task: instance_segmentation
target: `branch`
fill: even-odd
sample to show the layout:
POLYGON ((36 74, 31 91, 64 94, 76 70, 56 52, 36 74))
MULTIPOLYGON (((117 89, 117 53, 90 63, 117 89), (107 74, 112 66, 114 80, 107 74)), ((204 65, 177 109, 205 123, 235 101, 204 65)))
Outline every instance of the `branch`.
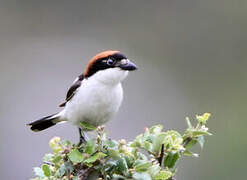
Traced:
POLYGON ((144 133, 137 136, 133 141, 127 142, 124 140, 114 140, 107 138, 106 133, 103 127, 98 127, 97 130, 98 135, 96 139, 90 139, 85 143, 80 145, 72 144, 68 141, 64 140, 63 141, 58 137, 54 137, 49 143, 53 151, 53 154, 46 154, 44 158, 44 162, 40 169, 39 167, 34 168, 36 178, 34 180, 58 179, 65 179, 70 180, 74 179, 83 180, 96 179, 98 178, 103 180, 118 179, 132 179, 136 180, 143 179, 170 180, 174 180, 176 165, 180 158, 185 155, 194 155, 188 150, 188 146, 193 146, 200 140, 201 145, 203 142, 200 137, 207 135, 211 135, 205 126, 208 116, 201 115, 203 116, 197 116, 197 125, 192 126, 188 118, 187 117, 188 128, 183 135, 174 130, 164 131, 162 125, 157 125, 146 129, 144 133))

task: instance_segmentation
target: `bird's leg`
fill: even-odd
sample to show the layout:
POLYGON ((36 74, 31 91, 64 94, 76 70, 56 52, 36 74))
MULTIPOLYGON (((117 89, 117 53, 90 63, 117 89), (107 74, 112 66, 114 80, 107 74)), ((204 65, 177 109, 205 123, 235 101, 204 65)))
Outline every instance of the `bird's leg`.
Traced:
POLYGON ((84 134, 81 128, 77 128, 79 129, 79 135, 80 139, 79 137, 79 142, 78 146, 80 146, 82 144, 86 143, 86 138, 85 140, 84 134))

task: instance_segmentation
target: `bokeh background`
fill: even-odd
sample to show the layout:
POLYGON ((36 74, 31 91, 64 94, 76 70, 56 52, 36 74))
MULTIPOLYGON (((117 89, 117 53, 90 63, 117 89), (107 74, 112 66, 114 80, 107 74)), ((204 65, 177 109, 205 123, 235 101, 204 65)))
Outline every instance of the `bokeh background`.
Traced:
POLYGON ((246 154, 247 142, 246 138, 247 78, 247 1, 241 0, 137 0, 118 1, 114 0, 89 1, 75 0, 42 0, 38 1, 28 0, 0 0, 0 123, 0 178, 8 180, 27 179, 33 177, 32 168, 40 165, 44 154, 50 151, 48 142, 54 135, 77 142, 78 138, 77 129, 70 124, 62 124, 39 133, 31 132, 25 124, 46 115, 59 111, 58 104, 63 101, 66 91, 76 76, 82 72, 89 59, 101 50, 114 49, 122 51, 139 66, 139 70, 130 74, 123 84, 125 92, 125 98, 119 113, 115 119, 106 125, 111 137, 117 139, 124 138, 131 139, 143 131, 144 127, 159 123, 163 123, 166 129, 176 129, 182 132, 186 127, 184 117, 211 111, 212 115, 208 125, 215 136, 208 137, 204 148, 199 158, 185 158, 180 162, 176 179, 181 180, 223 180, 246 179, 246 154))

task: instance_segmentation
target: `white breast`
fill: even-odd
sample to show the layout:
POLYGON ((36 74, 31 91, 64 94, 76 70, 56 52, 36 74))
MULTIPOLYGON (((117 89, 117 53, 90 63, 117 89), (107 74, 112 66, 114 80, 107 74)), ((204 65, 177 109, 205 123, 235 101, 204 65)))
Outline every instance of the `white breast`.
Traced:
MULTIPOLYGON (((80 121, 84 122, 88 122, 96 127, 105 123, 114 117, 118 110, 121 104, 123 97, 123 92, 122 88, 121 81, 114 83, 105 83, 98 80, 96 77, 83 80, 81 87, 79 87, 76 93, 72 99, 67 103, 63 114, 65 119, 78 126, 80 121)), ((102 81, 102 75, 101 78, 102 81)))

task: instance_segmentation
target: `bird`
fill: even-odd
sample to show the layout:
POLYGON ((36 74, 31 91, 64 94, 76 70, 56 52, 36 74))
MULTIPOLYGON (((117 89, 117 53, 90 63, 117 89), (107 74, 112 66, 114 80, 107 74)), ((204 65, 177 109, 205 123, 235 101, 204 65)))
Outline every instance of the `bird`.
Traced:
POLYGON ((85 136, 85 132, 90 130, 81 126, 81 123, 86 123, 94 127, 97 127, 103 125, 113 118, 117 114, 123 99, 123 93, 122 82, 128 75, 129 71, 133 71, 137 69, 137 66, 127 58, 124 54, 119 51, 113 50, 107 50, 95 55, 88 63, 84 72, 77 77, 73 82, 66 95, 65 101, 58 106, 63 108, 60 112, 47 116, 27 124, 32 131, 38 132, 44 130, 62 122, 69 122, 78 127, 80 139, 79 144, 86 142, 85 136))

